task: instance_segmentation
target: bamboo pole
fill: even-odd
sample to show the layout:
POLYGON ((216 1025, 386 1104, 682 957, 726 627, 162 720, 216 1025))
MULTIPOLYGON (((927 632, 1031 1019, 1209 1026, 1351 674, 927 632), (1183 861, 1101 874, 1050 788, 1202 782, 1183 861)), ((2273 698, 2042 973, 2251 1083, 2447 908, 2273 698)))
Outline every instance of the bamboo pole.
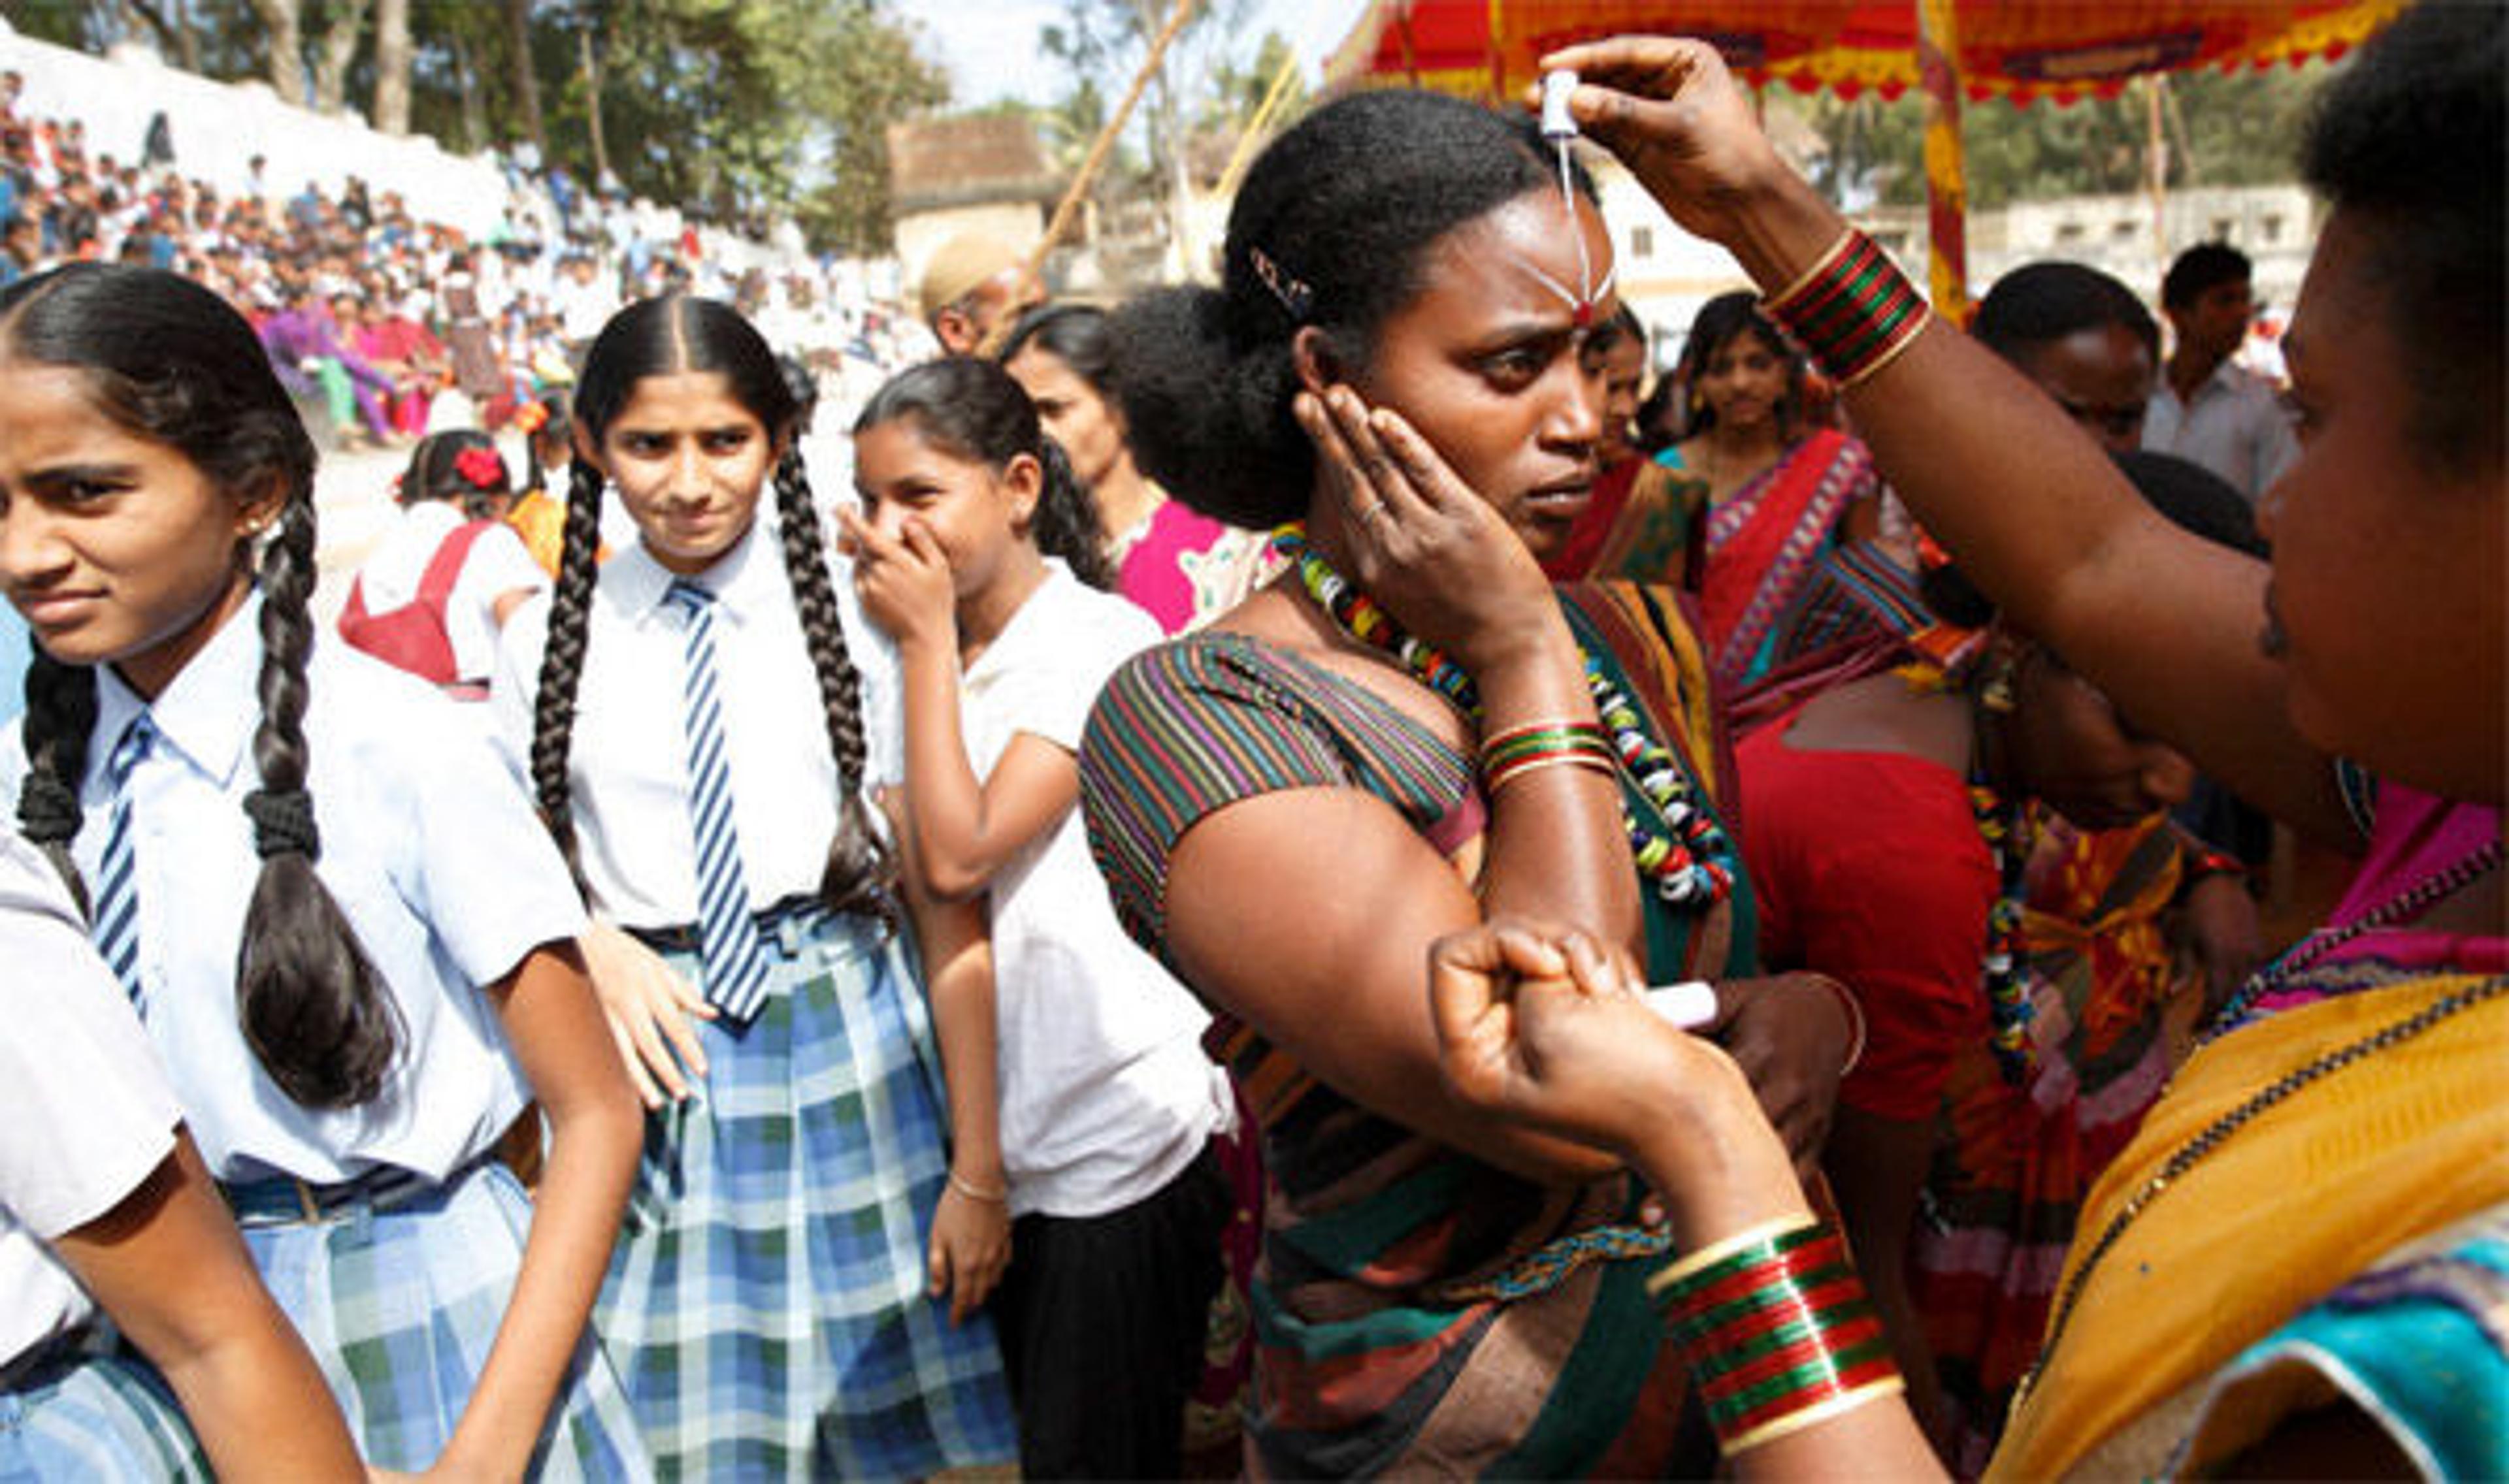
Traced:
MULTIPOLYGON (((1048 253, 1071 222, 1115 141, 1163 61, 1165 53, 1191 15, 1196 0, 1177 0, 1165 22, 1153 39, 1140 70, 1117 108, 1093 144, 1048 222, 1043 234, 1027 258, 1026 272, 1038 275, 1048 253)), ((975 353, 986 357, 994 356, 1014 326, 1007 318, 989 333, 975 353)))
POLYGON ((1222 200, 1233 197, 1270 123, 1287 94, 1289 86, 1296 77, 1299 60, 1295 47, 1285 48, 1284 60, 1241 136, 1217 186, 1217 193, 1222 200))

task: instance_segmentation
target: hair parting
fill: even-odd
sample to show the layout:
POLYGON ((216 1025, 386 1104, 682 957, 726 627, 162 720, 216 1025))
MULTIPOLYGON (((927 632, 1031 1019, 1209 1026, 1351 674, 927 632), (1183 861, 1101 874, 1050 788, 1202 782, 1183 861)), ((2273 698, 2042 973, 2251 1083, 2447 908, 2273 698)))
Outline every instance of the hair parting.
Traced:
MULTIPOLYGON (((818 895, 831 909, 895 922, 893 865, 860 799, 866 758, 859 678, 847 646, 805 473, 797 451, 786 449, 772 474, 783 556, 821 696, 843 799, 818 895)), ((791 387, 764 339, 734 309, 713 301, 674 295, 633 303, 610 318, 586 353, 573 409, 580 435, 598 443, 645 377, 693 371, 723 375, 734 399, 777 440, 790 439, 798 412, 791 387)), ((570 756, 576 706, 588 642, 604 477, 579 451, 571 464, 566 522, 537 691, 529 761, 534 791, 544 824, 580 876, 571 796, 570 756)))

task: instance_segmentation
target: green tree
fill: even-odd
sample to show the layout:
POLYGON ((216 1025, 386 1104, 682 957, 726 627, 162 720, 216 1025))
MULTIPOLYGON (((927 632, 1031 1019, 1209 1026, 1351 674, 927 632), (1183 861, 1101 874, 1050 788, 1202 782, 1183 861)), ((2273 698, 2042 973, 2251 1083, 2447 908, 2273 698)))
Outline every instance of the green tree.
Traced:
MULTIPOLYGON (((2066 194, 2129 192, 2142 188, 2150 129, 2146 101, 2138 86, 2115 97, 2016 105, 1998 100, 1964 105, 1962 120, 1970 203, 1990 208, 2019 199, 2066 194)), ((2164 83, 2169 185, 2249 185, 2290 180, 2295 174, 2294 156, 2310 100, 2337 63, 2238 73, 2201 72, 2172 75, 2164 83)), ((1824 94, 1801 103, 1771 96, 1771 106, 1800 109, 1824 142, 1825 153, 1816 166, 1816 182, 1839 200, 1870 196, 1890 204, 1908 204, 1924 201, 1922 102, 1913 92, 1890 101, 1868 93, 1851 101, 1824 94)))

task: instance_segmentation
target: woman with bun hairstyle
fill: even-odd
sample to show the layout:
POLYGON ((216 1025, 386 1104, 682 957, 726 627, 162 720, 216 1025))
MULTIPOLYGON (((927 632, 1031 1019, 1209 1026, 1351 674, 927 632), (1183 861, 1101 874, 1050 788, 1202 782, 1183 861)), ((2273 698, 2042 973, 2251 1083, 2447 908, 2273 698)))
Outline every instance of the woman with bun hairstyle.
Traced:
POLYGON ((1538 566, 1584 509, 1597 468, 1602 385, 1580 351, 1614 312, 1612 252, 1588 189, 1569 189, 1530 129, 1455 99, 1387 91, 1331 102, 1271 144, 1250 171, 1232 213, 1220 288, 1163 291, 1117 316, 1119 388, 1137 457, 1174 496, 1236 525, 1267 529, 1295 570, 1199 632, 1147 652, 1117 672, 1099 700, 1082 750, 1083 808, 1122 921, 1215 1011, 1206 1045, 1231 1068, 1260 1127, 1274 1186, 1254 1307, 1258 1342, 1250 1461, 1258 1472, 1673 1473, 1706 1465, 1678 1436, 1679 1354, 1649 1315, 1635 1276, 1664 1245, 1617 1159, 1490 1122, 1442 1090, 1418 974, 1429 942, 1498 911, 1542 909, 1643 955, 1658 981, 1717 980, 1695 990, 1809 1158, 1854 1033, 1843 999, 1811 983, 1754 981, 1752 899, 1721 809, 1731 782, 1698 648, 1670 593, 1621 584, 1554 593, 1538 566))

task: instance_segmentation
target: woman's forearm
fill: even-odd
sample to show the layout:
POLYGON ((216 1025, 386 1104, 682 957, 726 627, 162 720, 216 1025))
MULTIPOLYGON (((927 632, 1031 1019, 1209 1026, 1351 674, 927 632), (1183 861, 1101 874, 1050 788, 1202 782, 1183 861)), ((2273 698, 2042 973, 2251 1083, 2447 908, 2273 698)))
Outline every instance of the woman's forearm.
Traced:
POLYGON ((549 1125, 549 1152, 536 1195, 517 1277, 495 1340, 446 1454, 458 1463, 505 1477, 518 1477, 544 1429, 565 1375, 582 1338, 615 1243, 642 1144, 644 1117, 600 1016, 575 948, 536 950, 496 997, 504 1001, 506 1026, 549 1125))
POLYGON ((166 1378, 218 1477, 242 1480, 355 1480, 363 1474, 357 1452, 313 1355, 263 1285, 215 1185, 187 1137, 178 1136, 176 1147, 145 1182, 104 1216, 60 1239, 55 1249, 124 1333, 166 1378))
MULTIPOLYGON (((1636 872, 1623 823, 1621 787, 1617 775, 1576 766, 1552 766, 1517 776, 1489 798, 1488 847, 1479 891, 1485 918, 1506 914, 1571 924, 1642 955, 1644 939, 1636 872)), ((1483 738, 1537 724, 1600 725, 1594 701, 1586 680, 1583 657, 1564 619, 1554 619, 1555 630, 1522 658, 1478 677, 1483 738)))

